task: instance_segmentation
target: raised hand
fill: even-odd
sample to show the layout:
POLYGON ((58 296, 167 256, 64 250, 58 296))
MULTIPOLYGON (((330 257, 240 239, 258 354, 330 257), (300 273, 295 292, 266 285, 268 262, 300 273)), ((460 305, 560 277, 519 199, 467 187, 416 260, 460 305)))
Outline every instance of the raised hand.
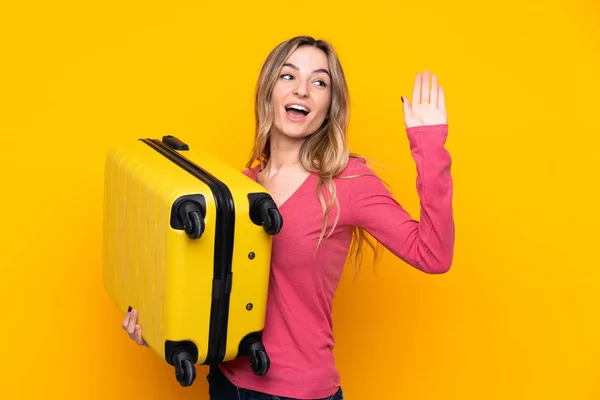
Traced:
POLYGON ((438 84, 438 79, 436 74, 431 75, 427 69, 424 73, 417 73, 415 78, 411 102, 406 97, 402 97, 405 124, 407 128, 418 126, 430 125, 447 124, 448 120, 446 112, 444 91, 438 84))

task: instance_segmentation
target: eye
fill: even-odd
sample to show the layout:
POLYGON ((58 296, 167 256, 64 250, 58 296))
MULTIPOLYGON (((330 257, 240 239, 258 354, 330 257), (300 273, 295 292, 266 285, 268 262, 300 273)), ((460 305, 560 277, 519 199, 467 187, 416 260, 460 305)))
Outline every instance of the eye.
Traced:
POLYGON ((280 74, 280 78, 287 80, 293 79, 292 78, 291 74, 286 73, 281 75, 280 74))
POLYGON ((323 87, 327 87, 327 85, 325 81, 321 80, 317 80, 316 83, 321 86, 323 87))

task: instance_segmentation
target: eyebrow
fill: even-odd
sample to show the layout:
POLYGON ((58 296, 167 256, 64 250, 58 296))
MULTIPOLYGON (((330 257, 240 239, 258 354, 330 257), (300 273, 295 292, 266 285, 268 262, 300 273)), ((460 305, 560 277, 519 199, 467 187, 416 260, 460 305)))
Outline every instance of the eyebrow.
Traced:
MULTIPOLYGON (((318 73, 320 72, 325 73, 329 76, 331 77, 330 73, 327 69, 321 68, 313 71, 313 73, 318 73)), ((296 70, 299 70, 299 68, 293 64, 289 63, 285 63, 283 66, 285 67, 286 66, 296 70)))

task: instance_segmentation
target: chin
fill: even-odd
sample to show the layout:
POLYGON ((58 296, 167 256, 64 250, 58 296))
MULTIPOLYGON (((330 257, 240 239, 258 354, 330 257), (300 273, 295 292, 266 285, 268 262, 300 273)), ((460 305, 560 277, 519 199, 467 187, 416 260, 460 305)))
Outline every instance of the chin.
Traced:
POLYGON ((316 124, 314 120, 310 120, 310 115, 305 120, 301 121, 291 121, 285 116, 274 123, 276 131, 280 133, 281 135, 290 139, 299 140, 304 139, 315 133, 320 125, 316 124))

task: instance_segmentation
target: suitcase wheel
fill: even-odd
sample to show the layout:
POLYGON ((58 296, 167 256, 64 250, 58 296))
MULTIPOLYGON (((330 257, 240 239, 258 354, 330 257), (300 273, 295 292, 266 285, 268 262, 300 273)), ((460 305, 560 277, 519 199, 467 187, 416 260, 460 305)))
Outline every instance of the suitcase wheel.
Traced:
POLYGON ((195 368, 193 364, 190 360, 185 359, 181 361, 180 365, 175 368, 176 378, 180 385, 186 387, 191 386, 194 381, 196 376, 196 372, 195 368))
POLYGON ((197 239, 201 236, 205 229, 205 225, 204 221, 201 217, 199 212, 193 211, 189 213, 183 223, 183 227, 185 231, 189 238, 193 239, 197 239))
POLYGON ((264 350, 256 350, 250 357, 251 367, 255 375, 260 376, 264 376, 267 372, 270 366, 270 361, 268 356, 264 350))
POLYGON ((263 227, 266 233, 270 235, 275 235, 279 233, 283 225, 283 219, 281 215, 277 209, 273 208, 267 210, 268 218, 263 219, 263 227))
POLYGON ((270 360, 263 344, 258 334, 250 334, 241 342, 241 351, 242 355, 249 356, 251 368, 256 376, 264 376, 270 368, 270 360))
POLYGON ((166 344, 166 361, 175 368, 175 376, 180 385, 186 387, 192 385, 195 380, 196 376, 195 362, 197 362, 197 350, 193 344, 182 342, 172 342, 168 341, 166 344))
POLYGON ((260 193, 258 194, 250 194, 249 199, 251 204, 250 213, 250 217, 253 223, 262 226, 266 233, 270 235, 275 235, 279 233, 283 226, 283 219, 275 203, 269 195, 264 193, 260 193))
POLYGON ((174 203, 172 215, 171 226, 176 229, 183 229, 189 238, 195 240, 201 237, 205 230, 205 222, 204 220, 206 207, 202 196, 196 195, 198 196, 185 196, 179 199, 174 203))

